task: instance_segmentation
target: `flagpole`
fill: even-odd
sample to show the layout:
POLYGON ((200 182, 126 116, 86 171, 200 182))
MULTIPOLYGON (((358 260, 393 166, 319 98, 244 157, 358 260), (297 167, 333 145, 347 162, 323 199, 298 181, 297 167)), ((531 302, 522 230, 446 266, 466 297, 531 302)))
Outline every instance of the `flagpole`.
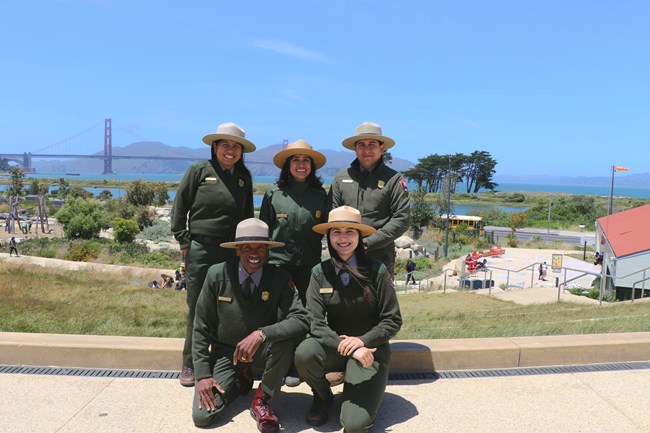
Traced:
POLYGON ((611 176, 611 181, 609 199, 608 210, 608 214, 606 215, 611 215, 613 211, 613 199, 614 181, 614 177, 616 166, 612 165, 611 176))

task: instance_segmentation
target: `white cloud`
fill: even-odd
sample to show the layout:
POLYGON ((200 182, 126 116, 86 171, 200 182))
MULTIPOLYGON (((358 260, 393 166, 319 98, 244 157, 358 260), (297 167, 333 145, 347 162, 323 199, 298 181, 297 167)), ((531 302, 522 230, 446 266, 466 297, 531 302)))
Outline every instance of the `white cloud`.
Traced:
POLYGON ((254 45, 259 48, 276 52, 277 53, 298 57, 307 60, 311 60, 321 62, 329 62, 332 60, 324 55, 307 49, 296 46, 288 42, 275 39, 271 40, 261 40, 259 39, 254 41, 254 45))

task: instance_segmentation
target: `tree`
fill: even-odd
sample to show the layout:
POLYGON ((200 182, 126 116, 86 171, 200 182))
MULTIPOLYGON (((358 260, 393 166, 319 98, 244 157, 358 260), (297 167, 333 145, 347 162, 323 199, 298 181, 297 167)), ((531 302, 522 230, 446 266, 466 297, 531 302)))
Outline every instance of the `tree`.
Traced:
POLYGON ((508 221, 508 225, 512 231, 512 235, 514 235, 516 230, 525 226, 526 222, 526 216, 524 212, 514 212, 510 214, 508 221))
POLYGON ((111 199, 113 196, 112 192, 110 190, 106 189, 104 189, 98 194, 97 199, 102 200, 102 201, 105 200, 111 199))
POLYGON ((119 243, 130 243, 134 241, 136 237, 140 232, 138 225, 135 221, 128 219, 117 218, 113 221, 114 239, 119 243))
POLYGON ((493 190, 499 185, 491 181, 495 171, 495 167, 497 163, 491 156, 489 152, 483 151, 475 151, 466 158, 466 162, 464 166, 464 172, 466 180, 466 192, 469 193, 471 192, 476 193, 482 188, 493 190))
POLYGON ((11 166, 9 164, 9 160, 5 158, 1 158, 3 159, 0 159, 0 171, 1 171, 5 172, 10 170, 11 166))
POLYGON ((89 239, 98 237, 101 229, 104 225, 104 217, 100 203, 93 199, 72 198, 68 200, 56 214, 57 220, 62 224, 65 236, 70 239, 89 239))
POLYGON ((9 197, 20 196, 24 196, 24 185, 23 187, 25 174, 23 170, 18 166, 14 166, 9 170, 10 176, 10 184, 7 190, 7 196, 9 197))
POLYGON ((154 197, 153 204, 157 206, 164 206, 168 202, 170 198, 167 187, 167 184, 163 182, 157 182, 152 184, 152 188, 154 192, 154 197))
POLYGON ((70 190, 70 185, 68 181, 64 178, 60 178, 59 181, 59 188, 55 191, 52 193, 55 195, 59 198, 65 198, 68 194, 70 190))
POLYGON ((126 185, 126 198, 127 202, 135 206, 148 206, 154 203, 154 199, 155 193, 153 188, 146 182, 140 179, 138 179, 126 185))
POLYGON ((434 217, 434 212, 433 208, 425 199, 425 193, 419 192, 415 192, 411 194, 412 205, 411 208, 411 227, 417 234, 421 228, 429 226, 434 217))

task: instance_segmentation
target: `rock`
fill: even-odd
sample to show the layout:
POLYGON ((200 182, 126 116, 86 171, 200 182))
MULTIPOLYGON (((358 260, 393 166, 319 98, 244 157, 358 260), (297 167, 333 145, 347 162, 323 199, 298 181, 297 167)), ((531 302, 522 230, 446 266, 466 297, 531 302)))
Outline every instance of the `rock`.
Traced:
POLYGON ((395 240, 395 246, 399 248, 409 248, 413 243, 414 245, 414 241, 413 239, 405 235, 400 237, 395 240))

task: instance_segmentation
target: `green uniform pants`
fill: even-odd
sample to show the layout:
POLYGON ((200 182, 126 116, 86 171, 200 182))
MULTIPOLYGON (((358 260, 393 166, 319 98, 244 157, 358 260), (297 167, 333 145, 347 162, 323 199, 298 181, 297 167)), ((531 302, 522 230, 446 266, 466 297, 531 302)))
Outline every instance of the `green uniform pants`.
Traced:
POLYGON ((324 347, 314 338, 306 338, 296 350, 295 361, 296 368, 300 376, 321 398, 325 399, 329 392, 330 385, 325 377, 325 373, 335 371, 345 371, 345 376, 340 421, 347 433, 364 433, 370 430, 376 417, 387 384, 391 352, 388 344, 380 346, 374 354, 374 364, 368 368, 364 368, 354 359, 341 356, 335 350, 329 350, 324 347))
POLYGON ((192 342, 193 326, 196 304, 204 282, 209 267, 215 264, 223 262, 235 254, 235 250, 223 248, 217 245, 210 245, 192 241, 189 251, 185 259, 186 265, 186 283, 188 311, 185 341, 183 351, 183 365, 193 368, 192 353, 192 342))
MULTIPOLYGON (((206 426, 213 422, 235 398, 239 396, 235 381, 240 372, 247 364, 239 362, 236 366, 232 363, 234 348, 215 348, 211 354, 214 364, 212 368, 214 378, 221 386, 224 391, 223 395, 218 393, 215 388, 216 410, 212 412, 207 412, 204 407, 199 410, 197 394, 195 390, 192 411, 193 420, 196 426, 206 426)), ((281 388, 287 371, 292 361, 296 343, 292 339, 268 343, 263 343, 256 354, 251 365, 257 369, 263 369, 262 379, 259 385, 265 393, 272 397, 281 388)))

